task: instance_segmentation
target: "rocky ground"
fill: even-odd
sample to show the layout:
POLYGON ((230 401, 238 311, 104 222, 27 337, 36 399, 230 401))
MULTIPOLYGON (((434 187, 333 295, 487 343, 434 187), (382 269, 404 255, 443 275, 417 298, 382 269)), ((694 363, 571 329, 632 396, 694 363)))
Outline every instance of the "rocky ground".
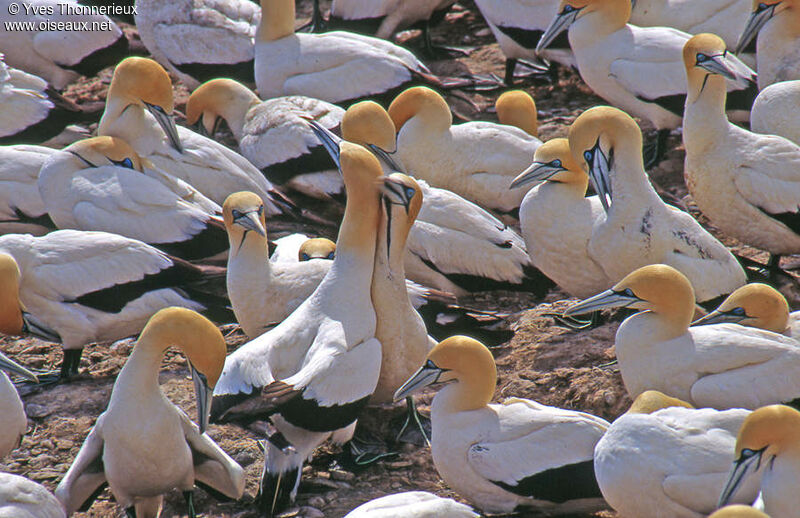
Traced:
MULTIPOLYGON (((614 359, 613 339, 619 318, 592 330, 576 332, 558 324, 549 314, 560 311, 569 304, 564 293, 554 289, 543 302, 519 293, 481 293, 461 302, 482 309, 509 312, 508 324, 516 332, 510 342, 495 348, 499 378, 496 400, 511 396, 536 399, 542 403, 589 412, 610 420, 624 412, 630 403, 615 366, 606 365, 614 359)), ((115 377, 131 350, 132 340, 87 346, 81 365, 83 376, 68 384, 40 389, 24 397, 30 428, 19 449, 0 462, 0 470, 21 474, 54 489, 69 466, 98 415, 105 409, 115 377)), ((354 474, 337 466, 337 448, 323 447, 304 470, 297 506, 284 516, 338 517, 371 498, 402 491, 423 490, 460 499, 439 479, 427 448, 405 444, 397 447, 399 455, 354 474)), ((468 57, 429 63, 434 72, 444 74, 470 72, 503 74, 504 58, 472 1, 460 1, 434 33, 434 42, 470 48, 468 57)), ((536 99, 540 118, 540 135, 543 140, 566 135, 568 124, 584 109, 601 103, 572 71, 561 70, 557 81, 529 81, 523 85, 536 99)), ((253 505, 263 458, 257 443, 258 434, 237 427, 212 425, 208 433, 247 470, 246 496, 239 502, 219 503, 198 489, 197 507, 205 516, 256 517, 253 505)), ((174 402, 194 417, 194 394, 185 359, 177 352, 169 352, 164 360, 161 378, 163 392, 174 402)), ((683 152, 678 132, 669 137, 670 153, 650 174, 660 190, 691 206, 682 177, 683 152)), ((0 347, 14 359, 30 367, 47 369, 61 364, 60 348, 39 341, 1 338, 0 347)), ((65 95, 79 103, 103 100, 111 75, 111 69, 69 87, 65 95)), ((498 94, 466 94, 472 102, 449 98, 458 114, 464 118, 495 119, 488 110, 498 94)), ((370 408, 361 422, 377 436, 390 436, 391 420, 401 418, 403 408, 370 408)), ((107 490, 87 513, 76 513, 76 517, 124 516, 107 490)), ((182 496, 176 491, 167 495, 163 517, 187 515, 182 496)), ((233 325, 225 328, 230 351, 243 342, 243 336, 233 325)), ((421 45, 418 31, 399 34, 399 40, 415 50, 421 45)), ((764 261, 766 255, 723 239, 740 254, 764 261)), ((182 109, 189 91, 176 82, 177 109, 182 109)), ((799 303, 797 290, 790 286, 784 289, 794 307, 799 303)), ((330 235, 330 229, 307 229, 303 231, 330 235)), ((424 412, 432 394, 421 397, 424 412)), ((592 516, 615 517, 610 510, 592 516)), ((308 2, 302 2, 301 13, 308 14, 308 2)))

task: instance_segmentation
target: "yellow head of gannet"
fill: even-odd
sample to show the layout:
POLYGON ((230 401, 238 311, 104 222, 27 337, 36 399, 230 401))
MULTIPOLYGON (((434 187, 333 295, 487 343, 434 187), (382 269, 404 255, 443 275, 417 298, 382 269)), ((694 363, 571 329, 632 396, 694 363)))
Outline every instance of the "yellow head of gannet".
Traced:
POLYGON ((169 138, 172 145, 179 151, 183 151, 172 114, 174 106, 172 84, 168 74, 157 62, 151 59, 139 57, 129 57, 120 62, 115 68, 107 96, 107 102, 115 102, 123 104, 119 109, 123 110, 125 106, 132 104, 146 108, 155 118, 169 138))
POLYGON ((102 136, 86 139, 75 143, 65 149, 82 162, 82 167, 98 167, 112 165, 136 170, 142 173, 143 167, 141 158, 127 142, 115 137, 102 136))
POLYGON ((641 152, 642 140, 641 131, 635 120, 621 110, 607 106, 598 106, 585 111, 570 126, 568 137, 570 148, 574 158, 588 173, 603 205, 607 212, 614 194, 609 173, 613 161, 612 156, 624 155, 623 159, 634 168, 644 171, 643 157, 641 152))
POLYGON ((637 396, 628 410, 627 414, 651 414, 656 411, 666 408, 674 407, 695 408, 692 405, 680 399, 671 397, 657 390, 647 390, 637 396))
POLYGON ((767 330, 777 333, 784 333, 789 325, 789 317, 790 309, 785 297, 775 289, 765 284, 757 283, 751 283, 739 288, 729 295, 717 309, 693 323, 693 325, 700 325, 720 323, 737 323, 767 330))
POLYGON ((336 244, 328 238, 313 238, 305 241, 300 247, 298 251, 298 261, 308 261, 314 259, 325 259, 332 260, 335 256, 336 244))
MULTIPOLYGON (((683 58, 687 76, 688 86, 688 93, 687 102, 694 103, 708 84, 718 84, 720 93, 725 93, 725 79, 728 79, 746 88, 752 75, 751 71, 739 61, 728 54, 724 40, 715 34, 703 33, 694 36, 687 41, 683 49, 683 58)), ((724 103, 719 104, 724 108, 724 103)))
POLYGON ((61 340, 58 334, 41 323, 27 311, 19 296, 21 274, 17 263, 11 255, 4 253, 0 253, 0 334, 15 336, 30 334, 49 341, 60 342, 61 340))
POLYGON ((622 28, 630 18, 632 4, 630 0, 562 0, 558 8, 558 13, 540 38, 536 48, 537 53, 548 47, 563 31, 567 30, 574 21, 590 13, 595 12, 600 16, 597 22, 597 26, 605 29, 610 33, 622 28))
POLYGON ((247 191, 230 194, 226 199, 223 205, 223 213, 224 223, 227 230, 232 251, 237 251, 242 247, 249 231, 253 231, 263 238, 265 248, 267 237, 265 215, 263 200, 257 194, 247 191))
POLYGON ((548 181, 572 185, 580 191, 582 195, 586 193, 589 181, 589 177, 573 156, 570 150, 568 138, 555 138, 544 143, 537 149, 534 155, 534 160, 530 167, 517 176, 509 187, 514 188, 536 181, 548 181))
POLYGON ((190 309, 175 307, 171 307, 160 310, 152 316, 144 328, 134 349, 154 350, 162 355, 169 347, 174 346, 182 350, 190 364, 197 397, 197 407, 200 432, 203 434, 208 424, 211 398, 215 386, 222 372, 227 351, 224 339, 217 327, 205 317, 190 309))
POLYGON ((498 118, 501 124, 518 127, 532 136, 538 136, 538 117, 535 103, 531 95, 522 90, 512 90, 504 93, 497 99, 495 106, 498 118))
POLYGON ((708 518, 769 518, 769 516, 763 512, 750 506, 738 504, 736 505, 727 506, 718 510, 711 514, 708 518))
POLYGON ((605 308, 628 307, 652 312, 662 317, 675 332, 675 337, 685 333, 693 318, 695 301, 694 290, 685 275, 670 266, 662 264, 655 264, 642 267, 629 274, 612 288, 572 306, 566 311, 564 315, 578 315, 605 308))
MULTIPOLYGON (((768 21, 779 13, 786 12, 793 14, 800 12, 800 7, 795 0, 753 0, 753 9, 746 25, 738 41, 734 52, 737 54, 741 53, 757 35, 768 21)), ((800 16, 795 16, 796 23, 800 24, 800 16)))
POLYGON ((260 25, 256 33, 256 42, 271 42, 293 34, 296 15, 295 12, 295 0, 261 0, 260 4, 262 13, 260 25))
POLYGON ((447 131, 452 123, 452 115, 449 107, 443 97, 433 90, 427 87, 420 86, 410 88, 398 95, 389 106, 388 111, 397 132, 412 118, 419 118, 421 124, 430 131, 441 132, 447 131))
MULTIPOLYGON (((738 435, 735 450, 735 459, 728 480, 723 489, 719 501, 719 507, 726 505, 749 474, 759 470, 762 464, 772 470, 778 457, 789 458, 797 462, 800 458, 800 412, 788 406, 782 405, 771 405, 754 410, 744 421, 738 435)), ((765 481, 762 477, 762 495, 764 495, 765 481)), ((769 511, 769 504, 765 497, 766 510, 769 511)))
POLYGON ((193 91, 186 104, 186 118, 189 125, 197 125, 199 129, 207 135, 213 135, 216 130, 221 119, 226 120, 231 129, 239 139, 246 115, 252 106, 260 102, 258 96, 245 86, 235 80, 224 78, 218 78, 206 82, 193 91), (196 123, 202 118, 201 124, 196 123))
POLYGON ((453 336, 442 341, 429 352, 425 364, 404 384, 397 391, 394 397, 397 401, 409 396, 427 386, 437 383, 457 383, 460 388, 455 398, 453 411, 464 411, 480 409, 488 405, 494 395, 497 373, 494 359, 489 349, 476 340, 465 336, 453 336))
POLYGON ((385 152, 393 153, 396 149, 396 135, 394 123, 388 112, 380 105, 372 101, 363 101, 353 105, 346 110, 341 122, 342 138, 348 141, 372 148, 376 147, 385 152))

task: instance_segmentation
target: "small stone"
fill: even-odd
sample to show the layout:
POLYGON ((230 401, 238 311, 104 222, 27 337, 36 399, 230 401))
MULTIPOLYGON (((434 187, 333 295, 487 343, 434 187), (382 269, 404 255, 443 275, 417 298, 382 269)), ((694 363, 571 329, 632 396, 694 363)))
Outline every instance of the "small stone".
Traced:
POLYGON ((303 518, 324 518, 325 514, 317 508, 309 506, 303 506, 299 508, 300 513, 299 516, 303 518))
POLYGON ((239 452, 233 456, 234 459, 240 466, 245 467, 251 464, 255 461, 255 456, 250 452, 246 450, 239 452))
POLYGON ((604 395, 604 398, 605 402, 608 406, 612 406, 617 402, 617 398, 616 397, 612 392, 608 391, 606 391, 604 395))
POLYGON ((52 412, 48 408, 42 405, 37 404, 33 403, 28 403, 25 408, 25 411, 28 417, 37 419, 42 418, 50 414, 52 412))
POLYGON ((491 32, 489 28, 485 28, 475 32, 475 36, 480 37, 484 37, 488 36, 492 33, 491 32))
POLYGON ((387 469, 396 470, 405 469, 409 468, 413 466, 413 461, 398 461, 396 462, 389 462, 385 463, 387 469))
POLYGON ((69 450, 74 446, 74 442, 70 440, 57 440, 56 443, 57 448, 61 450, 69 450))
POLYGON ((333 480, 342 481, 350 481, 354 480, 355 476, 353 473, 342 470, 335 469, 330 471, 330 475, 333 480))
POLYGON ((308 501, 308 503, 312 506, 316 508, 324 507, 327 503, 324 497, 317 495, 318 496, 311 497, 308 501))

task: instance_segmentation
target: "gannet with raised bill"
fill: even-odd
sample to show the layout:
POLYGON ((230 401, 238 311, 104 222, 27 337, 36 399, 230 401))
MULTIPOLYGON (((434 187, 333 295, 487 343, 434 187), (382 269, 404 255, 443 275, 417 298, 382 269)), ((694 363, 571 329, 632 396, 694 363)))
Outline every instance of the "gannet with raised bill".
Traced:
POLYGON ((237 141, 241 154, 262 171, 270 180, 313 197, 326 198, 343 194, 343 184, 340 176, 327 153, 307 124, 307 120, 312 120, 330 130, 337 129, 345 112, 342 108, 327 102, 303 96, 287 96, 261 101, 249 88, 233 80, 221 78, 206 82, 193 92, 186 105, 187 122, 202 128, 209 136, 213 136, 219 121, 224 119, 237 141))
POLYGON ((16 518, 65 518, 66 514, 60 502, 43 486, 24 477, 9 473, 0 473, 0 516, 4 516, 16 518))
POLYGON ((770 264, 776 266, 780 255, 800 253, 800 177, 796 174, 800 163, 800 146, 782 137, 753 133, 729 122, 724 112, 725 86, 726 78, 736 81, 743 77, 741 66, 726 49, 723 41, 715 35, 700 34, 688 41, 683 52, 689 91, 684 118, 683 139, 686 154, 684 174, 688 188, 697 206, 712 223, 724 233, 746 244, 766 250, 772 254, 770 264))
POLYGON ((313 293, 330 268, 330 263, 316 261, 272 262, 268 256, 268 244, 264 205, 260 197, 251 191, 231 194, 222 207, 230 246, 227 271, 227 290, 237 320, 248 337, 255 338, 282 321, 313 293))
POLYGON ((741 427, 736 442, 735 457, 728 481, 719 497, 719 506, 724 506, 738 496, 744 486, 754 477, 761 476, 761 501, 765 512, 772 518, 789 518, 796 516, 800 498, 796 490, 795 482, 800 476, 800 412, 791 407, 782 405, 770 405, 756 410, 750 414, 741 427))
POLYGON ((664 264, 653 264, 637 269, 608 290, 568 308, 564 315, 578 315, 605 308, 628 307, 642 311, 627 318, 618 328, 615 342, 617 358, 624 385, 632 398, 647 390, 656 390, 688 402, 697 407, 754 409, 762 405, 790 401, 800 396, 800 378, 796 374, 800 368, 800 351, 796 340, 777 333, 731 324, 689 327, 694 314, 694 294, 689 280, 678 270, 664 264))
MULTIPOLYGON (((38 381, 37 375, 13 361, 0 352, 0 413, 3 417, 3 421, 0 427, 0 460, 19 446, 22 437, 27 430, 27 419, 22 402, 18 393, 6 372, 20 376, 35 382, 38 381)), ((5 272, 10 265, 5 256, 0 253, 0 286, 3 290, 2 296, 5 299, 10 290, 13 294, 13 287, 7 286, 8 277, 5 272)), ((11 311, 12 315, 4 314, 0 323, 0 333, 7 334, 7 328, 19 328, 19 322, 13 322, 6 323, 6 320, 22 320, 23 316, 19 311, 11 311)), ((4 300, 4 308, 15 308, 12 300, 4 300)), ((0 505, 0 517, 3 514, 0 505)), ((3 312, 8 313, 8 309, 3 312)))
POLYGON ((212 410, 212 420, 241 422, 269 417, 279 432, 271 435, 265 455, 265 467, 261 483, 260 505, 262 512, 273 513, 286 506, 296 495, 304 462, 317 447, 333 435, 338 439, 351 434, 358 414, 367 403, 378 382, 381 362, 381 343, 375 338, 376 318, 370 293, 380 212, 380 195, 378 181, 382 171, 377 159, 363 147, 345 142, 341 151, 341 165, 347 192, 347 205, 338 237, 336 256, 329 271, 313 294, 279 325, 239 348, 226 359, 224 370, 216 389, 212 410))
POLYGON ((257 4, 249 0, 186 0, 175 2, 161 2, 157 0, 136 0, 135 24, 142 41, 154 58, 176 76, 192 91, 201 83, 216 77, 229 77, 254 83, 253 69, 255 34, 261 18, 261 10, 257 4))
POLYGON ((217 327, 204 317, 189 309, 173 307, 160 310, 149 320, 115 382, 107 409, 99 416, 74 461, 56 489, 55 494, 69 514, 88 508, 107 483, 117 503, 131 516, 153 518, 159 515, 164 493, 174 489, 182 490, 188 509, 188 516, 196 517, 193 494, 196 485, 210 488, 212 494, 219 493, 229 498, 238 499, 242 496, 245 483, 244 470, 205 433, 208 421, 209 399, 221 373, 226 353, 225 341, 217 327), (185 354, 190 365, 196 393, 199 427, 179 408, 165 398, 159 387, 158 376, 163 356, 170 347, 177 347, 185 354))
POLYGON ((751 130, 756 133, 781 136, 790 140, 796 144, 800 145, 800 124, 796 115, 800 104, 800 79, 796 80, 784 81, 771 84, 760 91, 753 105, 750 118, 751 130))
POLYGON ((47 158, 59 151, 43 146, 21 145, 0 146, 0 235, 11 233, 30 233, 36 235, 42 235, 56 228, 53 222, 48 215, 40 194, 37 183, 40 169, 47 158))
POLYGON ((743 505, 735 504, 737 505, 732 505, 721 508, 707 517, 710 518, 771 518, 763 512, 753 507, 747 505, 743 505))
POLYGON ((795 0, 753 0, 751 14, 735 48, 737 54, 746 49, 752 40, 756 39, 756 51, 759 89, 780 81, 800 79, 800 4, 795 0))
MULTIPOLYGON (((405 260, 406 275, 408 279, 461 296, 469 292, 495 289, 530 290, 542 296, 553 283, 532 266, 521 237, 489 212, 448 190, 432 187, 422 180, 416 179, 423 196, 421 209, 407 239, 408 247, 405 260), (470 250, 470 254, 454 254, 453 250, 470 250)), ((385 174, 404 168, 395 163, 395 129, 389 114, 378 103, 364 101, 350 106, 342 119, 341 128, 344 139, 368 147, 378 156, 385 174)), ((319 138, 326 143, 332 156, 337 159, 339 137, 316 125, 319 138)), ((526 118, 515 117, 513 122, 520 123, 526 118)), ((413 175, 413 170, 404 170, 413 175)))
POLYGON ((4 145, 37 142, 42 142, 58 135, 67 125, 79 122, 86 122, 99 119, 100 114, 99 109, 85 109, 59 94, 43 79, 35 75, 5 65, 3 56, 0 52, 0 144, 4 145))
POLYGON ((567 138, 557 138, 546 142, 535 151, 533 164, 515 179, 511 186, 523 185, 534 182, 542 182, 529 190, 520 206, 520 225, 528 253, 534 265, 572 296, 587 297, 610 286, 613 282, 590 253, 589 246, 594 225, 605 220, 605 212, 598 196, 585 197, 590 178, 572 156, 567 138))
POLYGON ((496 385, 496 366, 491 352, 480 342, 464 336, 453 336, 439 343, 430 351, 424 364, 395 394, 395 399, 405 398, 434 383, 444 384, 434 398, 431 410, 433 429, 431 451, 437 471, 451 488, 486 513, 508 513, 528 507, 545 512, 569 514, 602 508, 604 504, 595 478, 592 459, 595 446, 609 425, 606 421, 589 414, 546 406, 530 400, 510 398, 499 404, 490 404, 496 385))
POLYGON ((739 288, 729 295, 718 308, 697 320, 691 325, 702 325, 722 323, 733 323, 763 329, 795 338, 800 338, 800 312, 795 311, 791 313, 787 300, 780 292, 768 285, 760 283, 750 283, 739 288))
MULTIPOLYGON (((605 499, 618 514, 627 518, 701 518, 716 509, 718 495, 725 483, 732 458, 738 431, 750 411, 742 409, 720 411, 708 408, 696 409, 686 403, 656 391, 646 391, 638 396, 629 410, 613 422, 595 448, 594 462, 598 483, 605 499)), ((757 498, 759 481, 755 477, 736 498, 736 502, 750 503, 757 498)))
POLYGON ((448 498, 443 498, 424 491, 408 491, 410 492, 397 493, 374 499, 361 505, 347 514, 344 518, 424 518, 440 516, 450 518, 476 518, 480 516, 468 506, 448 498))
POLYGON ((83 6, 74 0, 33 0, 20 5, 8 0, 0 0, 0 53, 5 54, 5 62, 11 66, 39 76, 60 90, 83 75, 92 77, 105 67, 112 65, 129 53, 129 43, 124 33, 109 17, 102 14, 91 14, 89 6, 83 6), (16 24, 31 24, 32 28, 15 27, 16 24))
POLYGON ((139 333, 149 318, 160 309, 171 306, 182 306, 205 312, 217 321, 231 322, 226 299, 211 292, 206 284, 215 277, 224 276, 212 267, 199 267, 170 256, 144 243, 114 234, 68 230, 59 230, 41 237, 19 234, 0 236, 0 253, 12 256, 21 273, 16 304, 2 306, 21 308, 24 322, 1 331, 12 335, 29 334, 63 344, 64 358, 61 368, 61 378, 77 375, 83 347, 91 342, 111 342, 139 333))
POLYGON ((732 254, 690 215, 664 203, 654 190, 644 170, 641 149, 641 131, 635 121, 621 110, 602 106, 587 110, 576 119, 569 131, 569 145, 575 159, 588 172, 606 212, 606 216, 595 223, 589 243, 589 254, 603 269, 612 282, 618 281, 634 270, 647 264, 664 263, 678 269, 691 280, 698 302, 705 302, 730 293, 746 281, 745 273, 732 254))
MULTIPOLYGON (((677 128, 681 123, 687 91, 680 52, 692 35, 667 27, 639 27, 627 23, 631 12, 631 0, 562 0, 557 14, 536 48, 544 50, 558 34, 567 29, 570 45, 575 55, 581 77, 594 92, 611 104, 634 116, 648 120, 659 131, 652 156, 647 160, 651 164, 658 161, 663 154, 669 130, 677 128)), ((741 84, 731 85, 727 108, 743 120, 747 120, 750 108, 757 93, 754 73, 741 84)), ((744 70, 746 66, 731 55, 744 70)))
POLYGON ((43 163, 38 180, 38 189, 48 215, 58 228, 112 232, 156 246, 173 255, 189 260, 214 257, 227 251, 228 245, 220 215, 221 208, 184 182, 166 175, 158 179, 143 173, 149 165, 123 140, 110 137, 95 137, 75 143, 52 155, 43 163))
POLYGON ((246 190, 259 194, 265 202, 268 216, 279 214, 285 210, 286 203, 282 196, 254 165, 236 152, 185 127, 176 127, 172 115, 174 103, 171 81, 167 73, 157 62, 147 58, 131 57, 122 61, 116 66, 107 95, 106 107, 97 130, 98 135, 118 137, 128 142, 141 157, 149 159, 155 166, 188 183, 214 202, 221 205, 229 194, 246 190))

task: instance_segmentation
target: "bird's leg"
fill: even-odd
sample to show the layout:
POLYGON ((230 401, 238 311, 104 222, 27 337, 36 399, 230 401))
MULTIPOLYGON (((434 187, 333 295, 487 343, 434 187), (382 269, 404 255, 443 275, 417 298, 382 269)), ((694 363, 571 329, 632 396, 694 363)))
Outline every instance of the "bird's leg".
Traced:
POLYGON ((26 380, 15 382, 15 385, 21 393, 28 394, 36 391, 44 387, 66 381, 78 375, 78 371, 82 354, 82 349, 65 349, 61 367, 59 370, 43 371, 35 370, 39 381, 36 383, 32 381, 26 380))
POLYGON ((188 512, 189 518, 196 518, 196 514, 193 497, 194 492, 191 490, 187 491, 183 491, 183 495, 188 508, 188 512))
POLYGON ((426 20, 422 30, 425 55, 431 59, 443 59, 465 57, 469 55, 469 51, 470 50, 451 46, 438 46, 433 44, 431 35, 430 20, 426 20))
POLYGON ((82 349, 64 349, 64 355, 60 374, 62 379, 68 379, 78 375, 80 361, 82 354, 82 349))
POLYGON ((643 147, 644 164, 645 169, 649 169, 657 165, 663 158, 666 152, 666 147, 667 139, 670 133, 670 129, 659 129, 657 133, 655 140, 643 147))
POLYGON ((544 64, 511 58, 506 60, 505 76, 504 81, 507 86, 513 86, 516 79, 521 79, 544 80, 551 83, 557 82, 557 72, 554 80, 553 76, 554 64, 544 64), (523 67, 528 70, 519 73, 515 73, 519 67, 523 67))
POLYGON ((513 58, 507 58, 505 65, 505 74, 504 81, 507 86, 514 86, 514 73, 516 68, 517 60, 513 58))
POLYGON ((136 512, 135 506, 131 506, 125 509, 126 517, 129 518, 136 518, 137 515, 136 512))
POLYGON ((430 447, 429 433, 430 425, 430 419, 420 415, 416 408, 416 405, 412 396, 406 397, 407 413, 406 418, 400 430, 395 439, 398 443, 402 441, 415 443, 415 441, 403 438, 410 426, 415 426, 422 436, 422 437, 426 444, 430 447), (425 424, 427 424, 427 430, 425 424))
POLYGON ((298 31, 303 32, 320 33, 327 30, 327 24, 325 19, 323 18, 319 4, 319 0, 313 0, 313 7, 312 18, 310 22, 298 29, 298 31))

